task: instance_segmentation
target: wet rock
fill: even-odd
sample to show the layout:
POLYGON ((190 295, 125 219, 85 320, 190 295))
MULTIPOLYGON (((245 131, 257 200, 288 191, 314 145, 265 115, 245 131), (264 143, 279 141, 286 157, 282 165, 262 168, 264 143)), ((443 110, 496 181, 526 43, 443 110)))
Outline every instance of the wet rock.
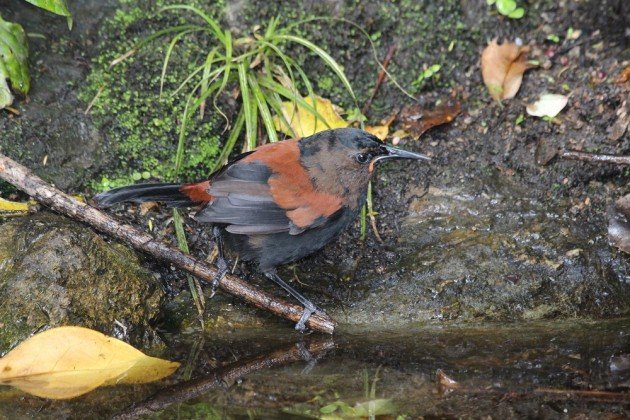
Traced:
POLYGON ((4 19, 21 23, 27 33, 37 33, 42 37, 29 37, 29 67, 32 77, 31 90, 26 101, 20 97, 12 106, 19 110, 20 115, 0 119, 0 149, 10 157, 29 167, 39 175, 64 190, 79 188, 105 165, 108 156, 104 153, 106 142, 92 123, 90 116, 84 113, 85 105, 78 100, 75 87, 83 85, 88 69, 87 58, 92 40, 99 23, 114 6, 113 1, 103 2, 93 1, 79 2, 71 7, 75 24, 72 31, 68 30, 65 18, 54 15, 24 2, 4 6, 5 1, 0 0, 4 19))
POLYGON ((257 329, 269 322, 279 321, 272 316, 243 303, 237 299, 225 294, 218 293, 211 298, 208 290, 204 299, 204 306, 201 316, 189 291, 185 290, 164 305, 163 309, 157 321, 160 330, 167 332, 190 332, 202 329, 206 331, 230 331, 239 329, 257 329))
POLYGON ((0 225, 0 352, 5 352, 17 343, 37 331, 61 325, 78 325, 90 328, 136 343, 146 342, 151 337, 150 320, 155 317, 159 309, 162 293, 152 275, 141 267, 135 254, 122 245, 108 243, 90 229, 57 215, 49 213, 39 213, 31 217, 20 218, 0 225))
POLYGON ((339 321, 353 324, 402 325, 406 323, 433 320, 501 320, 620 316, 630 314, 630 275, 626 256, 615 252, 607 244, 602 220, 589 224, 569 213, 569 203, 539 200, 514 180, 496 175, 477 180, 484 188, 472 185, 437 188, 433 187, 422 197, 413 201, 397 247, 401 256, 399 264, 388 265, 385 274, 368 273, 365 282, 371 284, 369 292, 342 310, 330 311, 339 321))

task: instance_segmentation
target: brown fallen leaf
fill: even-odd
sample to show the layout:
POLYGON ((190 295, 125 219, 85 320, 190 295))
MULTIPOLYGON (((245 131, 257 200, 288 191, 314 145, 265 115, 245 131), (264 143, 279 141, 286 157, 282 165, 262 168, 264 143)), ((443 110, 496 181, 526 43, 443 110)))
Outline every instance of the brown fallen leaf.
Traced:
POLYGON ((423 108, 417 104, 406 107, 401 111, 400 119, 406 132, 416 139, 417 139, 428 130, 435 126, 452 122, 461 111, 461 104, 457 102, 454 104, 443 104, 429 110, 423 108))
POLYGON ((616 81, 617 84, 623 84, 630 81, 630 65, 629 63, 622 71, 616 81))
POLYGON ((608 129, 609 137, 608 135, 609 140, 614 142, 620 140, 628 129, 630 125, 630 101, 624 101, 621 106, 617 112, 618 117, 614 124, 608 129))
POLYGON ((436 372, 436 378, 438 386, 439 391, 443 393, 446 392, 451 391, 460 387, 460 384, 451 378, 446 375, 442 369, 438 369, 436 372))
POLYGON ((482 75, 484 83, 487 87, 492 98, 498 101, 513 98, 519 90, 522 80, 524 72, 534 66, 528 62, 527 55, 530 49, 529 46, 520 46, 514 43, 507 42, 503 44, 499 45, 495 37, 483 51, 481 57, 481 65, 482 75))
POLYGON ((144 383, 159 380, 171 374, 179 367, 179 363, 147 356, 130 345, 96 331, 80 327, 67 326, 51 329, 35 335, 20 344, 0 360, 0 384, 10 385, 36 396, 54 399, 68 399, 84 394, 100 386, 122 383, 144 383))
POLYGON ((616 201, 614 207, 609 210, 609 219, 608 234, 609 242, 620 250, 630 254, 630 194, 627 194, 616 201))

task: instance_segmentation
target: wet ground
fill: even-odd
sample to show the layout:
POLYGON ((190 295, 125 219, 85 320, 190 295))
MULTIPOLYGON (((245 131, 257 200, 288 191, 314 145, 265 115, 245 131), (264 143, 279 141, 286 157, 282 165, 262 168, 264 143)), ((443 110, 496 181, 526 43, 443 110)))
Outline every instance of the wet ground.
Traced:
POLYGON ((106 388, 68 402, 54 402, 24 395, 5 389, 0 394, 0 415, 6 418, 27 417, 103 418, 117 415, 122 418, 151 415, 160 418, 267 418, 366 417, 371 413, 384 417, 423 418, 627 418, 630 414, 630 396, 627 392, 630 382, 630 319, 600 322, 566 322, 528 323, 517 325, 487 324, 474 327, 423 327, 411 325, 402 330, 342 331, 333 337, 317 335, 296 336, 284 328, 231 333, 179 335, 165 338, 169 345, 161 356, 182 362, 182 367, 170 380, 149 386, 106 388))
MULTIPOLYGON (((566 148, 620 155, 630 155, 630 133, 612 140, 610 131, 628 98, 628 88, 614 82, 630 58, 627 30, 630 14, 624 1, 528 2, 526 18, 515 22, 501 17, 481 1, 305 2, 299 9, 290 3, 248 1, 204 2, 234 29, 243 31, 278 14, 290 21, 314 15, 346 16, 362 25, 372 36, 381 58, 393 42, 399 44, 390 69, 406 87, 412 84, 423 65, 442 64, 439 75, 414 92, 424 107, 452 99, 462 102, 463 112, 454 123, 431 130, 419 141, 404 141, 400 146, 434 156, 431 167, 404 164, 381 167, 375 179, 375 206, 382 244, 370 230, 362 243, 356 225, 322 251, 280 272, 341 322, 340 332, 332 338, 294 333, 289 325, 222 295, 208 302, 204 318, 208 333, 202 333, 184 276, 145 257, 143 265, 178 293, 154 327, 161 331, 165 347, 148 351, 186 364, 173 379, 150 386, 104 389, 70 402, 51 402, 7 390, 0 394, 2 416, 106 417, 126 411, 135 414, 159 410, 160 417, 260 417, 368 415, 370 408, 385 416, 468 417, 620 418, 629 417, 630 361, 630 257, 607 243, 607 211, 613 201, 630 192, 628 167, 562 161, 555 152, 566 148), (501 107, 491 101, 480 78, 479 55, 489 39, 518 37, 534 46, 532 55, 542 66, 527 73, 518 96, 501 107), (554 124, 529 117, 517 124, 525 106, 546 91, 570 95, 569 105, 554 124), (441 388, 435 378, 438 368, 458 384, 441 388), (564 39, 569 27, 583 32, 579 39, 564 39), (553 33, 561 38, 560 44, 546 39, 553 33)), ((21 115, 0 114, 0 149, 65 190, 91 196, 103 177, 118 178, 126 170, 143 171, 141 159, 125 159, 121 152, 152 143, 118 144, 125 139, 157 139, 166 156, 174 145, 176 126, 148 124, 174 110, 176 100, 158 105, 156 87, 163 52, 158 49, 135 61, 88 114, 83 112, 100 87, 98 81, 111 59, 164 21, 131 13, 132 3, 85 1, 74 4, 75 29, 69 34, 64 20, 1 0, 2 18, 22 22, 28 31, 45 35, 31 39, 33 88, 29 99, 16 103, 21 115)), ((362 99, 371 95, 378 69, 363 37, 340 24, 335 29, 320 23, 304 28, 305 34, 338 57, 362 99)), ((169 209, 155 208, 146 213, 132 206, 113 210, 121 218, 144 228, 150 223, 157 238, 174 241, 169 209)), ((373 123, 411 101, 385 82, 368 115, 373 123)), ((187 218, 192 253, 204 258, 212 244, 206 229, 187 218)), ((292 50, 319 81, 331 76, 312 56, 292 50)), ((340 105, 352 107, 340 89, 322 83, 317 88, 340 105)), ((208 115, 200 132, 220 141, 216 121, 208 115)), ((236 272, 267 288, 251 266, 238 264, 236 272)), ((1 185, 16 200, 26 198, 1 185)))

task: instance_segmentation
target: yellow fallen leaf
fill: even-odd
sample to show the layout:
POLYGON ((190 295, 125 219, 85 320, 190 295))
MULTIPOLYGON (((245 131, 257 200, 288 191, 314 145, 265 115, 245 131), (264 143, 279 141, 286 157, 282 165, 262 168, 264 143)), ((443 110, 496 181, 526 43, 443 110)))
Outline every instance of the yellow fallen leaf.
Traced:
POLYGON ((380 125, 376 126, 365 126, 365 131, 366 131, 372 134, 381 140, 385 140, 389 133, 389 126, 387 125, 380 125))
POLYGON ((273 117, 274 124, 276 129, 288 135, 292 135, 291 127, 297 137, 305 137, 328 129, 339 128, 343 128, 349 125, 337 112, 331 101, 327 99, 315 95, 315 106, 311 97, 307 97, 303 98, 306 103, 316 108, 321 118, 317 118, 310 110, 292 102, 282 102, 282 108, 284 119, 289 123, 290 129, 282 119, 277 116, 273 117))
POLYGON ((5 212, 9 213, 12 212, 28 212, 29 208, 28 203, 15 202, 7 200, 0 198, 0 213, 5 212))
POLYGON ((499 45, 495 38, 483 51, 481 57, 481 67, 483 80, 489 91, 492 98, 498 101, 505 99, 510 99, 514 97, 518 91, 522 82, 523 74, 526 70, 533 67, 527 60, 528 46, 520 46, 514 43, 507 42, 503 44, 499 45))
POLYGON ((102 385, 122 383, 141 383, 155 381, 172 374, 178 367, 179 363, 147 356, 130 345, 96 331, 85 328, 68 326, 55 328, 35 335, 20 344, 0 360, 0 384, 10 385, 36 396, 55 399, 68 399, 84 394, 102 385))

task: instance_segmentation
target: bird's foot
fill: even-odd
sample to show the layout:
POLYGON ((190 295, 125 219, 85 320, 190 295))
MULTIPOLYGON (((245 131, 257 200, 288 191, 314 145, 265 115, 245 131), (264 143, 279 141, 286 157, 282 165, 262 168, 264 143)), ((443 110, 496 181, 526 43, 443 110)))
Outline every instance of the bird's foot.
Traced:
POLYGON ((303 370, 302 369, 302 374, 309 374, 315 366, 317 362, 317 360, 308 350, 304 343, 298 343, 297 345, 299 353, 303 360, 307 363, 303 370))
POLYGON ((304 306, 304 310, 300 319, 295 327, 296 331, 305 332, 306 328, 306 323, 313 313, 322 313, 324 312, 310 302, 309 302, 304 306))
POLYGON ((228 267, 227 263, 224 258, 219 258, 216 263, 218 270, 212 281, 211 285, 211 289, 210 298, 214 297, 221 281, 227 273, 228 267))

